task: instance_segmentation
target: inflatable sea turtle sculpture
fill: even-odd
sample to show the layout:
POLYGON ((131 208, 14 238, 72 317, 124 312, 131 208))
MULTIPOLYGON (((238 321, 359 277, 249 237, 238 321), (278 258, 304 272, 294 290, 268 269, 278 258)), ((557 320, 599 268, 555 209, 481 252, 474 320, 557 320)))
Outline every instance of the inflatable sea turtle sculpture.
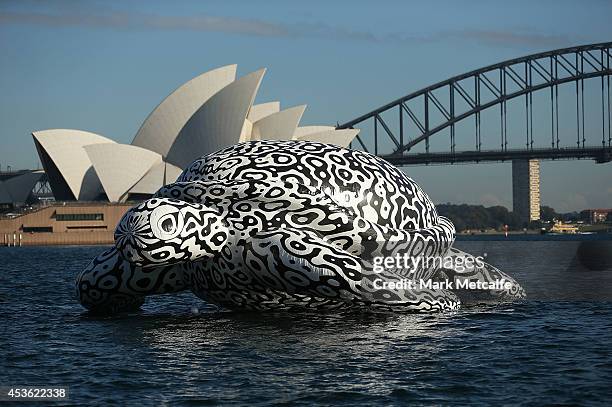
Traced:
POLYGON ((431 200, 412 179, 384 160, 367 153, 309 141, 252 141, 231 146, 198 159, 185 169, 176 182, 161 188, 154 197, 132 208, 123 217, 115 230, 115 246, 96 257, 76 278, 76 287, 81 304, 92 311, 109 313, 133 310, 143 304, 145 296, 189 290, 206 301, 224 308, 243 310, 326 310, 355 309, 367 311, 432 312, 458 309, 461 304, 488 303, 514 300, 524 297, 524 291, 515 280, 483 261, 452 247, 455 231, 452 222, 438 215, 431 200))

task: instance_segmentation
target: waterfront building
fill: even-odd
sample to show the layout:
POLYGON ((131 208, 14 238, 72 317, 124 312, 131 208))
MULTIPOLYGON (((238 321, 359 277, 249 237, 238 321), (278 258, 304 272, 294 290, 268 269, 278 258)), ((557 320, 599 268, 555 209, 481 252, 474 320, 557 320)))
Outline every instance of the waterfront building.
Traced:
POLYGON ((599 223, 603 223, 608 221, 610 214, 612 214, 612 208, 604 209, 600 208, 598 209, 588 209, 583 211, 588 219, 589 223, 594 224, 599 223))
POLYGON ((279 101, 253 104, 265 72, 264 68, 236 79, 236 65, 228 65, 203 73, 179 87, 162 101, 145 119, 130 144, 120 144, 110 138, 87 131, 72 129, 51 129, 32 132, 35 146, 44 170, 15 172, 5 176, 0 173, 0 223, 0 243, 5 245, 92 244, 112 244, 114 227, 125 211, 137 201, 148 198, 162 186, 175 181, 185 167, 197 158, 236 143, 261 139, 318 141, 346 147, 358 133, 358 129, 336 129, 332 126, 298 126, 306 107, 302 105, 282 110, 279 101), (24 204, 37 201, 31 197, 34 185, 48 182, 56 203, 42 202, 32 208, 24 204))
POLYGON ((92 244, 112 244, 115 226, 126 211, 134 204, 132 203, 114 204, 98 202, 86 203, 72 202, 67 204, 55 202, 48 205, 34 207, 30 209, 23 209, 18 213, 0 215, 0 246, 57 245, 92 244))

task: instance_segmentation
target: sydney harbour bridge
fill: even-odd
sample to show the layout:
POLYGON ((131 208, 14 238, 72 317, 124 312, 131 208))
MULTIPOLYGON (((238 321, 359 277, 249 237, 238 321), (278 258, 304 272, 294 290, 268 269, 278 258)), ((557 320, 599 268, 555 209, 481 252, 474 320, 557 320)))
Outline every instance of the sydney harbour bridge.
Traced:
POLYGON ((453 77, 404 96, 345 123, 339 124, 337 128, 360 128, 361 132, 351 144, 352 148, 361 149, 382 157, 396 165, 450 164, 511 161, 513 165, 513 207, 526 221, 539 219, 539 160, 591 159, 598 163, 606 163, 612 160, 611 104, 612 42, 607 42, 554 50, 508 60, 453 77), (537 188, 537 199, 533 201, 533 183, 537 188))
MULTIPOLYGON (((361 149, 382 157, 397 166, 494 162, 512 161, 513 187, 513 209, 529 220, 539 219, 539 160, 589 159, 601 164, 612 161, 612 91, 611 87, 612 65, 612 42, 559 49, 508 60, 453 77, 404 96, 345 123, 337 125, 337 129, 360 128, 360 133, 351 144, 351 148, 361 149), (535 201, 533 187, 534 183, 537 187, 535 201)), ((50 196, 48 184, 43 173, 33 193, 38 198, 50 196)))

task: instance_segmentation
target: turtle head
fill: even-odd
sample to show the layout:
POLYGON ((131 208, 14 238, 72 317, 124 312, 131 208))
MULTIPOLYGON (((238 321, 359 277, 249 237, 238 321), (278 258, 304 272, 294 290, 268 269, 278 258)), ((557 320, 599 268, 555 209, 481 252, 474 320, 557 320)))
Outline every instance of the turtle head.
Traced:
POLYGON ((116 228, 114 236, 116 246, 120 254, 129 262, 142 267, 153 266, 160 266, 198 260, 215 256, 225 244, 229 236, 229 232, 227 226, 219 212, 204 205, 166 198, 152 198, 130 209, 122 218, 116 228))

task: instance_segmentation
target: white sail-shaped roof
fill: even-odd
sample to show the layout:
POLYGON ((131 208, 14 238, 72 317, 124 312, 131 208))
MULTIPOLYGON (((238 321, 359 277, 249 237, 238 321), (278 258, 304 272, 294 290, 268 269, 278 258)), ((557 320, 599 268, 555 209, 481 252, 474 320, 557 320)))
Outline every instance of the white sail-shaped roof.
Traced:
POLYGON ((240 143, 245 142, 251 140, 251 136, 253 124, 252 123, 249 119, 245 119, 238 142, 240 143))
POLYGON ((193 115, 182 129, 176 138, 167 156, 166 161, 181 168, 185 167, 198 157, 213 152, 230 145, 236 144, 239 140, 248 111, 252 105, 263 76, 266 69, 262 69, 242 77, 227 86, 213 96, 199 109, 193 115))
POLYGON ((82 147, 93 144, 116 144, 114 141, 94 133, 84 131, 68 129, 52 129, 32 133, 38 149, 45 170, 49 176, 49 181, 57 200, 68 199, 67 195, 68 191, 63 191, 62 196, 57 196, 58 185, 65 183, 73 196, 72 199, 85 200, 95 200, 101 192, 101 184, 93 168, 89 157, 82 147), (51 161, 47 161, 47 156, 51 161))
POLYGON ((166 157, 175 139, 181 130, 194 113, 208 100, 215 94, 235 80, 236 70, 237 65, 229 65, 206 72, 182 85, 162 101, 152 112, 143 123, 131 144, 154 151, 166 157))
POLYGON ((136 146, 121 144, 96 144, 85 146, 84 148, 91 160, 105 191, 110 202, 119 202, 125 200, 128 190, 133 186, 155 165, 162 162, 162 157, 158 153, 142 148, 136 146))
POLYGON ((175 182, 176 180, 182 172, 180 168, 164 162, 161 162, 152 167, 129 191, 129 193, 140 194, 153 194, 159 190, 164 185, 175 182))
POLYGON ((239 142, 243 142, 251 140, 253 127, 253 123, 258 121, 264 118, 280 111, 280 102, 274 101, 275 102, 270 102, 254 105, 250 109, 246 119, 243 126, 240 137, 239 142))
POLYGON ((300 139, 304 136, 311 134, 320 133, 334 130, 336 128, 332 126, 303 126, 295 129, 293 135, 293 139, 300 139))
POLYGON ((254 123, 251 134, 251 140, 259 140, 263 139, 270 140, 283 140, 290 139, 292 135, 293 135, 306 108, 306 104, 283 110, 265 117, 254 123))
MULTIPOLYGON (((96 134, 77 130, 46 130, 33 133, 34 141, 56 200, 98 200, 104 191, 110 201, 121 201, 129 198, 130 194, 153 194, 165 183, 171 182, 195 159, 239 142, 262 139, 275 140, 310 140, 347 147, 359 131, 354 129, 337 130, 332 126, 310 126, 298 127, 306 106, 297 106, 282 111, 278 101, 252 105, 266 70, 260 70, 236 79, 236 65, 227 65, 202 74, 179 87, 162 101, 144 121, 130 145, 120 145, 109 139, 96 134)), ((1 193, 5 200, 11 193, 4 184, 1 193)))
POLYGON ((356 137, 359 132, 359 129, 341 129, 337 130, 331 130, 320 132, 308 133, 304 135, 297 137, 294 136, 294 139, 299 140, 305 140, 318 142, 336 145, 342 147, 348 147, 352 140, 356 137))
POLYGON ((253 105, 250 110, 247 117, 248 120, 253 123, 265 117, 280 111, 280 101, 274 101, 270 102, 253 105))

